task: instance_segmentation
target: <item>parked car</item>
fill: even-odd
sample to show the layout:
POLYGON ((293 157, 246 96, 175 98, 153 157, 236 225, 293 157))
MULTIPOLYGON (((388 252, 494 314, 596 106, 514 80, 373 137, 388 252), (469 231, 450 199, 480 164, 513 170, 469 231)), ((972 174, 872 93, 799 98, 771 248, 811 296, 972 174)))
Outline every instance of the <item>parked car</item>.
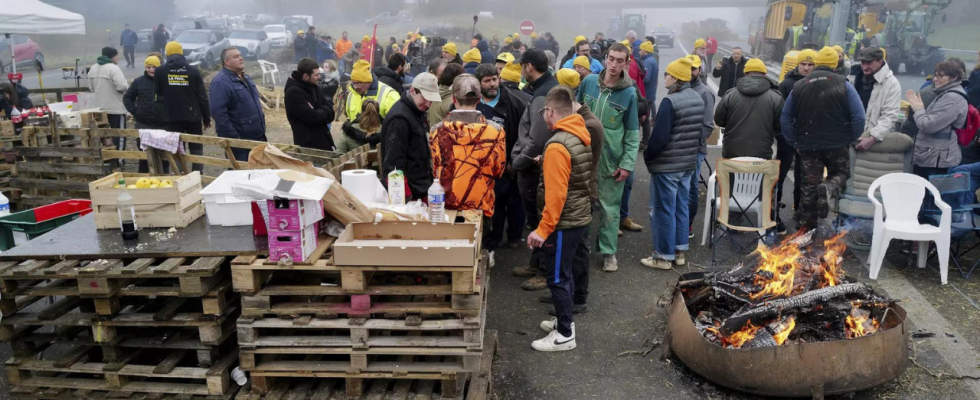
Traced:
POLYGON ((0 36, 0 70, 11 73, 12 69, 10 63, 11 57, 9 40, 13 40, 14 48, 14 59, 18 68, 33 68, 35 60, 44 63, 44 56, 38 44, 27 37, 22 35, 11 35, 10 39, 0 36))
POLYGON ((674 48, 674 44, 675 40, 676 32, 668 28, 660 26, 656 28, 652 33, 652 35, 655 39, 658 47, 667 47, 674 48))
POLYGON ((280 24, 264 25, 263 30, 267 35, 272 44, 273 47, 284 47, 291 44, 293 36, 288 32, 285 25, 280 24))
POLYGON ((209 68, 211 65, 220 64, 220 54, 222 50, 230 46, 228 38, 225 38, 222 33, 213 30, 199 29, 186 30, 177 35, 173 40, 181 44, 183 48, 183 52, 189 63, 200 62, 204 68, 209 68))
POLYGON ((289 16, 291 17, 285 17, 282 19, 282 23, 287 29, 287 30, 291 36, 295 36, 300 29, 306 31, 310 25, 307 24, 307 19, 303 17, 289 16))
POLYGON ((256 22, 266 24, 276 23, 277 19, 273 16, 269 14, 259 14, 254 18, 256 18, 256 22))
POLYGON ((220 32, 226 36, 231 32, 232 28, 227 19, 222 17, 216 18, 208 18, 207 21, 208 27, 205 29, 211 29, 220 32))
POLYGON ((244 58, 251 59, 259 59, 268 57, 271 50, 272 42, 269 38, 264 30, 250 29, 238 29, 231 32, 228 38, 230 45, 238 48, 244 58))
POLYGON ((392 16, 390 12, 383 12, 372 18, 365 21, 367 25, 377 24, 382 25, 390 24, 398 22, 399 18, 399 15, 392 16))
POLYGON ((150 52, 150 47, 152 44, 152 29, 143 29, 136 31, 139 41, 134 49, 138 53, 146 53, 150 52))
POLYGON ((175 37, 184 31, 195 29, 210 29, 206 19, 202 17, 182 17, 175 22, 171 30, 172 37, 175 37))

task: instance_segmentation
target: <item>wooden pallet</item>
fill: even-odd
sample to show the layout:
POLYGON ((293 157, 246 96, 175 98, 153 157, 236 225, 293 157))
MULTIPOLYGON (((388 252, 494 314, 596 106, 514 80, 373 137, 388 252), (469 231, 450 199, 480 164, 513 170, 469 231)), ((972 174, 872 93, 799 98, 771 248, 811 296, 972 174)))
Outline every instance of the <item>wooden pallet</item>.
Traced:
POLYGON ((196 297, 204 296, 226 276, 221 273, 227 257, 173 257, 168 258, 103 259, 91 261, 69 260, 33 260, 0 262, 0 294, 7 303, 0 303, 9 308, 15 296, 76 296, 96 298, 110 298, 116 296, 163 296, 196 297))
MULTIPOLYGON (((277 378, 251 373, 252 384, 237 395, 236 400, 267 400, 290 399, 348 400, 375 399, 405 400, 409 399, 420 400, 443 399, 468 400, 487 400, 492 390, 492 365, 496 350, 498 333, 491 330, 486 332, 483 348, 485 349, 480 359, 477 372, 422 376, 421 374, 390 375, 364 373, 357 376, 328 376, 324 374, 305 373, 301 375, 296 375, 297 379, 277 378)), ((407 358, 412 356, 402 355, 407 358)))
POLYGON ((267 264, 263 259, 252 256, 239 256, 232 261, 232 277, 234 289, 243 294, 243 315, 250 317, 312 315, 324 318, 343 316, 356 317, 384 315, 399 319, 411 314, 437 315, 442 314, 457 314, 463 316, 479 316, 485 276, 487 257, 482 257, 478 264, 472 267, 339 267, 322 258, 312 265, 295 265, 288 267, 267 264))
POLYGON ((105 361, 101 352, 101 347, 81 344, 68 346, 65 352, 55 351, 45 352, 43 348, 35 354, 12 358, 5 363, 6 380, 16 388, 34 388, 45 392, 58 389, 73 390, 104 391, 112 398, 117 394, 127 397, 133 393, 181 394, 195 396, 208 396, 229 399, 237 388, 231 384, 229 373, 237 362, 237 353, 228 351, 220 360, 210 367, 199 367, 193 353, 186 350, 171 351, 167 350, 151 351, 142 349, 131 352, 124 357, 112 362, 105 361))
POLYGON ((137 298, 125 298, 133 304, 120 303, 120 310, 114 315, 101 315, 95 312, 94 307, 82 304, 82 299, 75 297, 67 297, 57 301, 46 309, 37 313, 19 313, 0 319, 0 341, 6 342, 15 341, 38 330, 41 326, 68 327, 75 326, 90 327, 92 336, 97 343, 110 343, 129 331, 135 329, 157 328, 163 331, 177 328, 196 330, 202 344, 217 345, 229 330, 234 330, 234 321, 238 318, 239 309, 234 301, 228 302, 219 314, 204 313, 202 309, 205 303, 190 301, 186 298, 175 297, 137 298))

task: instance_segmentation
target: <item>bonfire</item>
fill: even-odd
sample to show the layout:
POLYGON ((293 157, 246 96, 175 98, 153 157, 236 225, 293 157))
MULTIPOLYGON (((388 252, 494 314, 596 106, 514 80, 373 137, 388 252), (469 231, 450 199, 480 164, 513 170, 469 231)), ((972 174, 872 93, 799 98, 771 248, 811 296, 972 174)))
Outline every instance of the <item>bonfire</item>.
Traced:
POLYGON ((744 262, 730 269, 706 274, 701 278, 682 281, 678 283, 697 329, 710 342, 728 348, 749 348, 779 346, 791 343, 852 339, 873 334, 877 331, 886 309, 896 301, 875 294, 871 288, 848 277, 842 267, 845 246, 841 240, 846 231, 823 241, 820 247, 813 243, 813 231, 791 235, 774 247, 769 248, 761 244, 744 262))

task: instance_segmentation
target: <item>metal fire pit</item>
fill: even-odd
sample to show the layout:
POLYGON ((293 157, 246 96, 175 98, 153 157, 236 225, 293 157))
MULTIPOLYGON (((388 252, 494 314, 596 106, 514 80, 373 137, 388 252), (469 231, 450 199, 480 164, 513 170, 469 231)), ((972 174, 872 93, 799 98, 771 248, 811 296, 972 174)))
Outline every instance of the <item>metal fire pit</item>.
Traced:
POLYGON ((709 380, 724 387, 758 395, 821 398, 825 395, 846 393, 874 387, 893 380, 907 368, 909 361, 909 332, 905 323, 906 311, 896 304, 886 312, 878 332, 874 334, 854 339, 784 345, 775 347, 744 349, 727 349, 710 342, 697 331, 681 292, 677 291, 672 303, 664 343, 690 369, 709 380))

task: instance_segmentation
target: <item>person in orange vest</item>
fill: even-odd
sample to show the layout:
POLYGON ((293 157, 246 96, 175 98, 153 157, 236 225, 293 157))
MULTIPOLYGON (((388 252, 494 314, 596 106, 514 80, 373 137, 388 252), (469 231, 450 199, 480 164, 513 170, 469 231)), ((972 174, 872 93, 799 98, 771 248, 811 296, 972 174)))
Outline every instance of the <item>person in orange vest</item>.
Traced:
POLYGON ((338 58, 343 57, 349 51, 353 48, 353 43, 349 40, 348 36, 348 32, 344 31, 340 40, 337 41, 336 48, 338 58))

